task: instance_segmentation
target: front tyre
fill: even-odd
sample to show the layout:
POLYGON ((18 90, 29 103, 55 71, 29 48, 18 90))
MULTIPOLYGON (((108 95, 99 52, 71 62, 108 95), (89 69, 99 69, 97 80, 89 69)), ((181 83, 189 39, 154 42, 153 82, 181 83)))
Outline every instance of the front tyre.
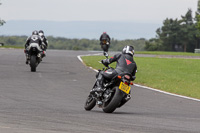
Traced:
POLYGON ((102 51, 106 51, 107 53, 109 46, 109 45, 104 44, 100 47, 104 50, 102 51))
POLYGON ((121 91, 119 90, 118 86, 117 86, 113 88, 114 92, 112 99, 110 100, 106 103, 105 102, 102 108, 105 113, 112 113, 114 110, 115 112, 115 110, 119 105, 123 97, 123 95, 121 91))
POLYGON ((36 70, 36 65, 37 67, 36 63, 37 59, 36 61, 36 56, 34 55, 32 55, 30 59, 30 62, 31 72, 35 72, 36 70))
POLYGON ((85 104, 84 109, 85 107, 85 110, 89 111, 94 108, 95 104, 96 106, 96 101, 94 97, 90 94, 87 98, 85 104))

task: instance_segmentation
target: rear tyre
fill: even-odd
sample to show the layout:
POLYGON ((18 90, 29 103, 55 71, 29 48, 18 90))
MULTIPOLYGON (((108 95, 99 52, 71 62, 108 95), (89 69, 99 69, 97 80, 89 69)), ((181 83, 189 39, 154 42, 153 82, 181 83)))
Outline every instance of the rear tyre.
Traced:
POLYGON ((94 108, 95 104, 96 106, 96 101, 94 97, 90 94, 87 98, 85 104, 84 109, 85 107, 85 110, 89 111, 94 108))
POLYGON ((121 91, 119 90, 118 86, 117 86, 113 88, 114 92, 112 99, 110 100, 106 103, 105 102, 102 108, 105 113, 112 113, 114 110, 115 112, 115 110, 119 105, 123 97, 123 95, 121 91))
POLYGON ((36 62, 36 56, 34 55, 32 55, 30 59, 30 62, 31 72, 36 72, 36 65, 37 67, 36 62))

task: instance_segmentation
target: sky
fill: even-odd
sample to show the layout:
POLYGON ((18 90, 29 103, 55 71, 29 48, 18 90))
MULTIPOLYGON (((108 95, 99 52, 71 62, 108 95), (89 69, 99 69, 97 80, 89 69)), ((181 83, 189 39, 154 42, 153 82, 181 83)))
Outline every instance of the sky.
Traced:
POLYGON ((66 21, 116 21, 131 22, 150 23, 154 23, 161 24, 165 18, 180 18, 182 14, 184 16, 190 7, 194 13, 197 9, 197 0, 0 0, 1 3, 0 8, 0 18, 6 21, 13 20, 40 20, 57 21, 61 22, 66 21))

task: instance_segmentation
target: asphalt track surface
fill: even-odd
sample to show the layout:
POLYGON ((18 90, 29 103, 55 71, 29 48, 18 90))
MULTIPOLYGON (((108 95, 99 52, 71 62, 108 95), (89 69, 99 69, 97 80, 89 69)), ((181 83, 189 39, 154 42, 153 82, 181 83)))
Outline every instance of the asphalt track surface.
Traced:
POLYGON ((0 133, 103 133, 107 132, 110 133, 200 133, 200 102, 168 95, 138 87, 133 87, 132 98, 128 103, 111 114, 104 113, 100 108, 96 107, 91 111, 84 111, 84 103, 89 92, 95 80, 95 72, 82 64, 76 56, 86 54, 93 52, 71 51, 65 51, 49 50, 47 56, 37 68, 37 72, 30 72, 30 67, 25 64, 25 58, 23 50, 16 50, 0 49, 0 133))

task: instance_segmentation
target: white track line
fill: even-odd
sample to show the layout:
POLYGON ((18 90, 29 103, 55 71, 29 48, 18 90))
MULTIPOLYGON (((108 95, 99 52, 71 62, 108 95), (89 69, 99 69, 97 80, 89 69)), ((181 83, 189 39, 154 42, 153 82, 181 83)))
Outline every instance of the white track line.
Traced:
MULTIPOLYGON (((200 99, 193 98, 185 96, 175 94, 167 92, 152 88, 145 86, 140 85, 138 84, 134 84, 135 86, 150 90, 158 92, 169 95, 178 97, 186 99, 200 102, 200 99)), ((89 54, 87 55, 78 55, 77 58, 85 65, 82 59, 81 60, 81 56, 88 56, 97 55, 101 55, 99 54, 89 54)), ((91 69, 95 71, 96 72, 97 72, 99 71, 91 67, 88 67, 91 69)))

